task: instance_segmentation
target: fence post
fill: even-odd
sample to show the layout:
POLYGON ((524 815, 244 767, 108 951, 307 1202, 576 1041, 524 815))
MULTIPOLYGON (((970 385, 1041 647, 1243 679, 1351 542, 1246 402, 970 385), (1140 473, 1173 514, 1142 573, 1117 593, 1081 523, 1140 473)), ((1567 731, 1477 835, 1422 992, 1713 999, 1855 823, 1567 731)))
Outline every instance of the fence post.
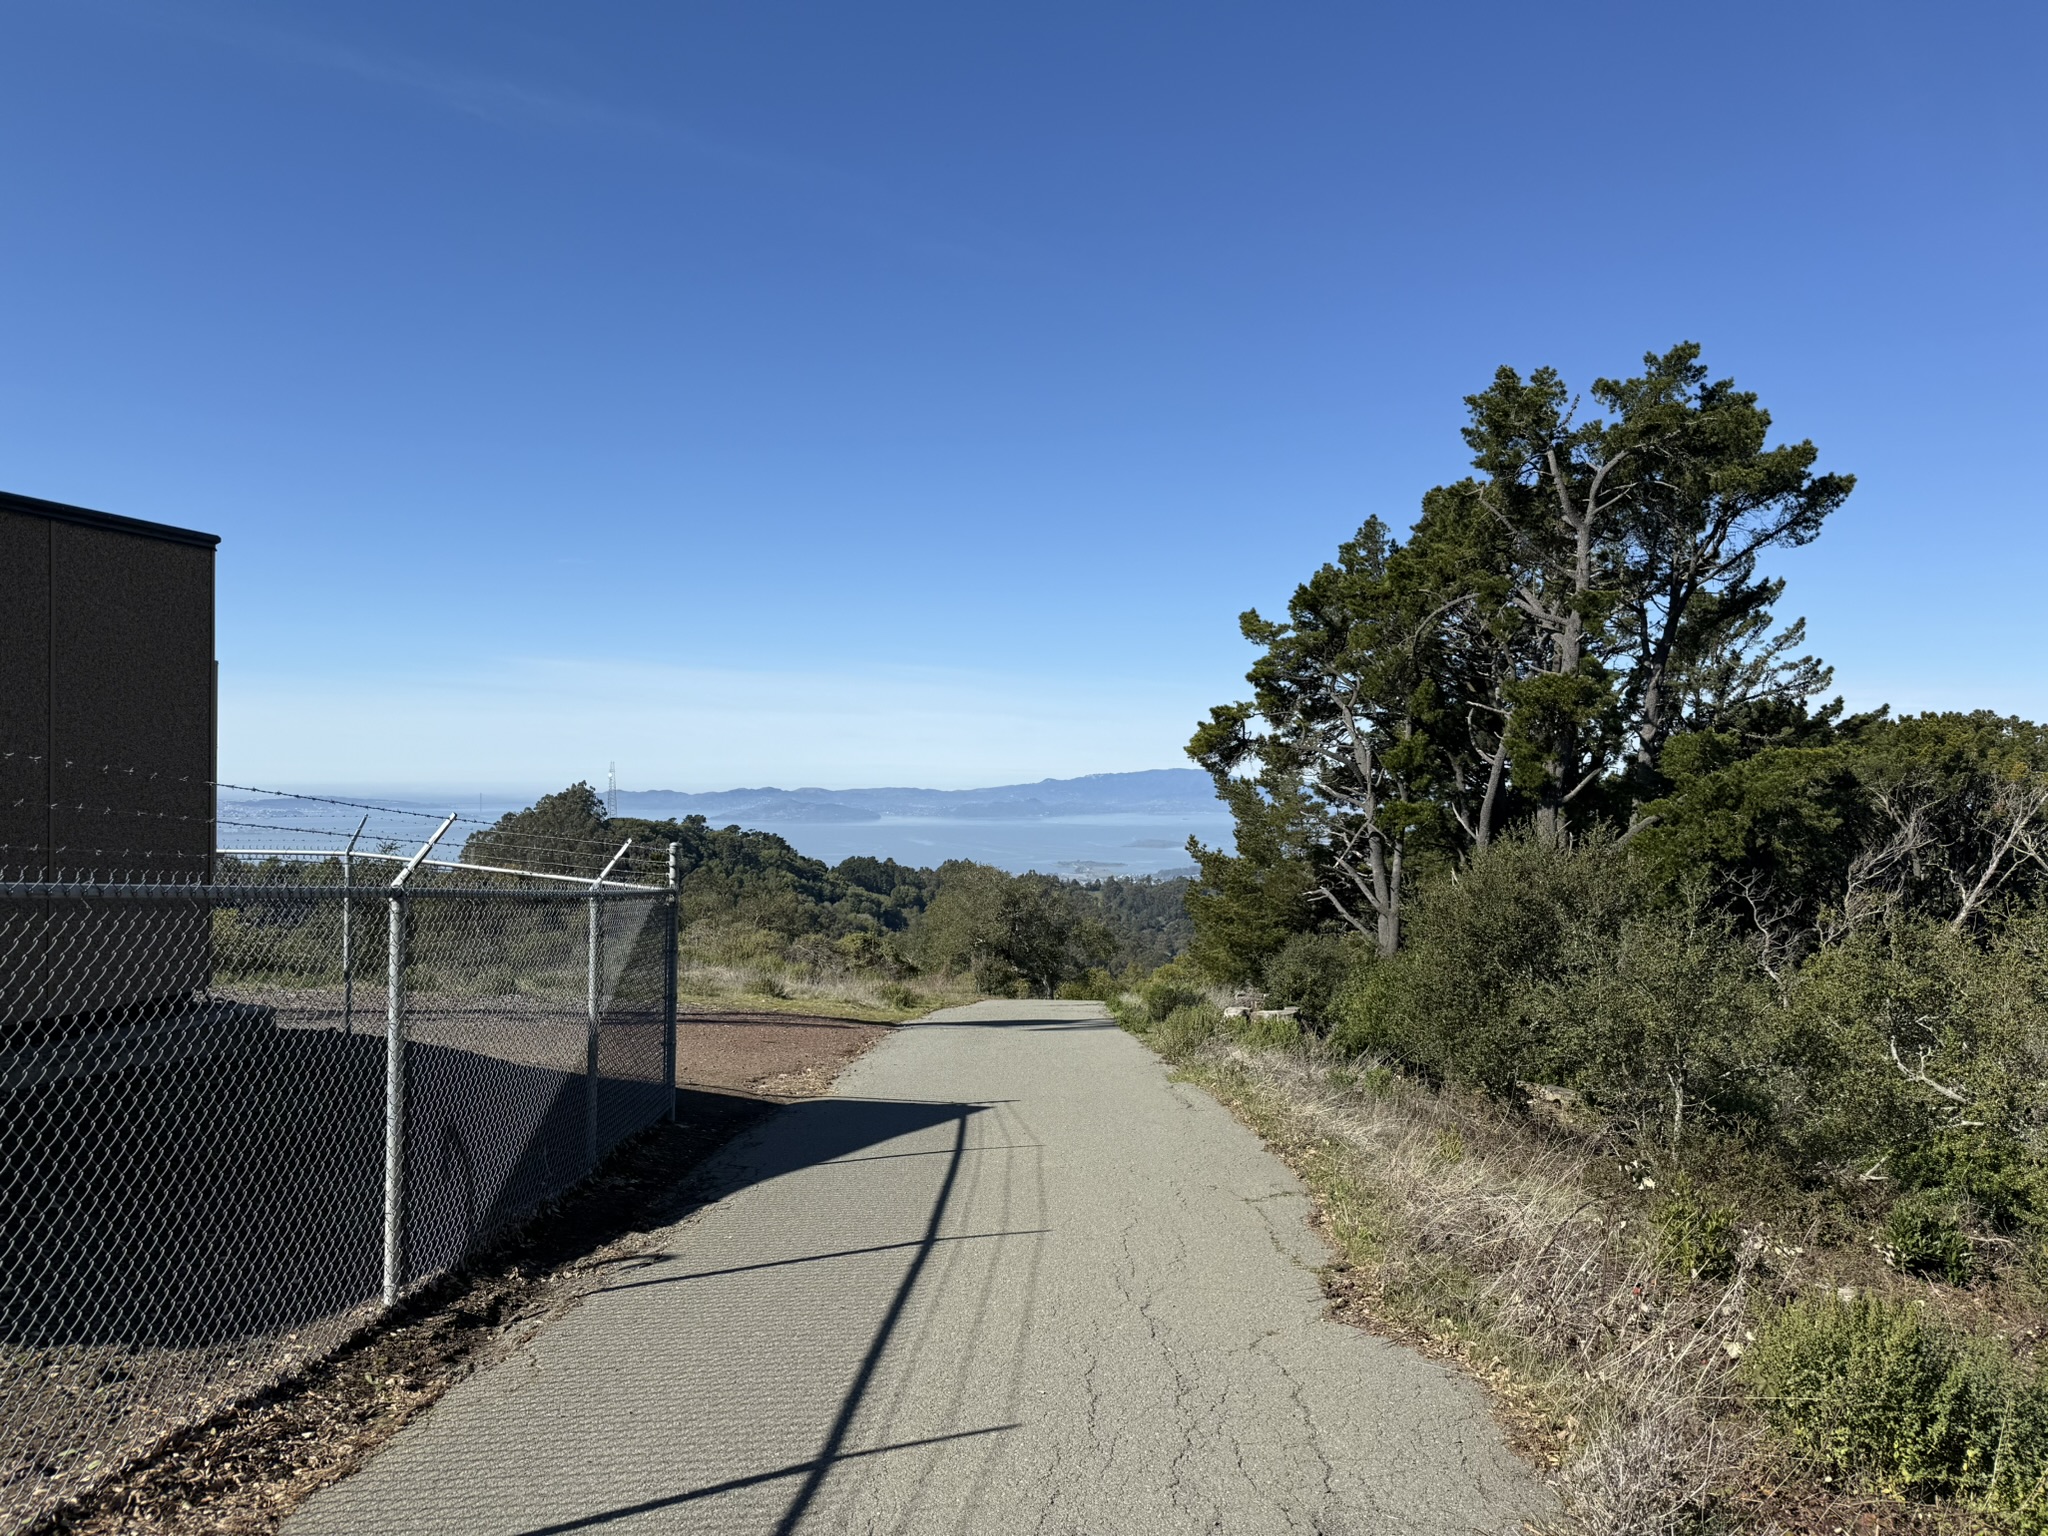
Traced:
POLYGON ((597 1140, 599 1061, 599 1034, 601 1017, 600 988, 601 903, 593 895, 588 902, 586 1064, 586 1135, 585 1162, 586 1170, 594 1169, 597 1163, 597 1140))
POLYGON ((632 844, 630 837, 612 857, 592 882, 588 908, 586 1064, 586 1170, 594 1170, 598 1161, 599 1053, 602 1010, 601 983, 601 965, 602 903, 597 893, 632 844))
POLYGON ((678 843, 670 842, 668 846, 667 879, 669 893, 666 905, 664 1036, 664 1079, 668 1094, 667 1119, 673 1122, 676 1118, 677 1102, 677 1019, 679 980, 679 924, 678 843))
POLYGON ((392 880, 388 896, 386 1077, 385 1090, 385 1170, 382 1297, 385 1308, 396 1307, 404 1288, 406 1219, 405 1140, 408 1083, 405 1028, 404 968, 409 934, 407 880, 457 818, 453 812, 392 880))
POLYGON ((386 1308, 396 1306, 404 1284, 404 1151, 407 1078, 405 1056, 403 982, 407 920, 405 892, 397 888, 389 897, 385 1111, 385 1171, 382 1299, 386 1308))
POLYGON ((352 1034, 353 947, 352 938, 352 855, 358 839, 368 821, 365 813, 341 855, 342 880, 341 933, 341 965, 344 987, 344 1033, 352 1034))

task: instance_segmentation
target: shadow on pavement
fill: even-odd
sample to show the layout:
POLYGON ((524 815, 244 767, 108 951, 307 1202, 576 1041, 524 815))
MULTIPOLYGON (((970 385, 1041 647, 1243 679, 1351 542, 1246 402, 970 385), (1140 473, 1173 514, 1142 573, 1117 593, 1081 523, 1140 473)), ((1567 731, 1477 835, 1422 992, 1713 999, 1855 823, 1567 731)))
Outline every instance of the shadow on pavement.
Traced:
MULTIPOLYGON (((1051 1018, 1021 1011, 1048 1007, 1044 1000, 1017 1002, 1017 1014, 1005 1013, 1003 1002, 985 1002, 897 1025, 898 1030, 915 1031, 926 1029, 959 1028, 1018 1030, 1034 1032, 1113 1031, 1121 1027, 1105 1013, 1099 1012, 1068 1018, 1051 1018)), ((1101 1003, 1063 1003, 1058 1005, 1101 1010, 1101 1003)))
POLYGON ((795 1533, 832 1469, 840 1463, 945 1442, 1001 1434, 1019 1427, 1014 1424, 994 1425, 951 1434, 850 1451, 844 1443, 931 1256, 941 1244, 1028 1234, 988 1233, 940 1236, 963 1165, 973 1150, 968 1144, 969 1122, 988 1107, 980 1104, 846 1098, 805 1100, 788 1106, 765 1124, 751 1143, 735 1146, 709 1195, 719 1199, 747 1186, 802 1169, 840 1161, 877 1161, 848 1155, 912 1134, 951 1124, 950 1145, 927 1153, 884 1154, 888 1157, 939 1156, 946 1160, 920 1236, 912 1240, 632 1281, 604 1288, 602 1294, 895 1250, 907 1250, 911 1256, 839 1400, 817 1456, 773 1469, 524 1530, 519 1536, 556 1536, 785 1479, 801 1480, 772 1530, 775 1536, 795 1533))
MULTIPOLYGON (((837 1454, 828 1460, 822 1457, 664 1497, 646 1501, 578 1519, 530 1529, 519 1536, 563 1536, 570 1532, 592 1529, 609 1522, 680 1505, 800 1475, 821 1474, 834 1465, 903 1450, 908 1450, 1013 1431, 1022 1425, 1004 1424, 837 1454)), ((790 1529, 794 1520, 786 1518, 778 1531, 790 1529)))

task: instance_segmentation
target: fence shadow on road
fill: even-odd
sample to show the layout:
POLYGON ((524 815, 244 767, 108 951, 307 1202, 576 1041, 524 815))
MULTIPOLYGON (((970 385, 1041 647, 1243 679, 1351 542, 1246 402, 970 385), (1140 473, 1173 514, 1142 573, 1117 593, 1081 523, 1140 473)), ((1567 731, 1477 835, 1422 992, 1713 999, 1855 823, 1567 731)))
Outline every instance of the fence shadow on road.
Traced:
POLYGON ((798 1529, 835 1466, 896 1452, 1005 1434, 1021 1426, 1007 1422, 885 1445, 849 1449, 847 1439, 932 1255, 943 1243, 1024 1233, 942 1234, 963 1168, 977 1150, 1018 1150, 1009 1146, 978 1149, 969 1144, 969 1126, 990 1104, 832 1097, 792 1103, 729 1151, 700 1194, 707 1199, 721 1199, 746 1187, 829 1163, 874 1161, 859 1154, 900 1139, 950 1127, 944 1148, 892 1156, 943 1159, 921 1233, 913 1240, 777 1259, 765 1263, 622 1280, 604 1289, 606 1294, 705 1279, 743 1270, 820 1262, 901 1249, 908 1258, 844 1387, 815 1457, 526 1529, 519 1536, 563 1536, 785 1480, 794 1484, 787 1504, 769 1530, 787 1536, 798 1529))
POLYGON ((748 1144, 734 1148, 713 1173, 719 1197, 750 1184, 820 1164, 847 1159, 871 1148, 944 1125, 964 1125, 985 1106, 960 1103, 833 1096, 799 1101, 785 1106, 748 1144))
POLYGON ((909 1022, 896 1027, 912 1031, 930 1028, 962 1028, 1014 1030, 1036 1033, 1115 1030, 1119 1027, 1098 1002, 1071 1002, 1063 1000, 1053 1005, 1093 1009, 1097 1011, 1068 1018, 1046 1018, 1042 1011, 1050 1005, 1044 1000, 1017 1001, 1014 1005, 1018 1012, 1006 1013, 1007 1000, 987 1000, 909 1022))

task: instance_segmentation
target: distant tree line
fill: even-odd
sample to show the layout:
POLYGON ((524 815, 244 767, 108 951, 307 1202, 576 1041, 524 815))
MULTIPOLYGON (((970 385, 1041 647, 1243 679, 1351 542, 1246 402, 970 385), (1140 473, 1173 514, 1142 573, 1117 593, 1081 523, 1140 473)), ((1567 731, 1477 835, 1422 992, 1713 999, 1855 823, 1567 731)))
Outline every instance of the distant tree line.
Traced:
POLYGON ((972 976, 984 991, 1050 994, 1096 973, 1105 978, 1166 963, 1181 952, 1193 930, 1183 902, 1187 879, 1121 878, 1071 881, 1040 874, 1013 875, 992 866, 954 860, 935 869, 859 855, 833 865, 802 855, 777 834, 731 826, 714 829, 701 814, 671 821, 609 816, 599 793, 579 782, 472 834, 464 846, 465 861, 562 874, 594 875, 612 849, 628 839, 654 853, 676 843, 680 916, 683 927, 725 927, 773 936, 787 944, 827 944, 850 962, 906 973, 926 970, 972 976))

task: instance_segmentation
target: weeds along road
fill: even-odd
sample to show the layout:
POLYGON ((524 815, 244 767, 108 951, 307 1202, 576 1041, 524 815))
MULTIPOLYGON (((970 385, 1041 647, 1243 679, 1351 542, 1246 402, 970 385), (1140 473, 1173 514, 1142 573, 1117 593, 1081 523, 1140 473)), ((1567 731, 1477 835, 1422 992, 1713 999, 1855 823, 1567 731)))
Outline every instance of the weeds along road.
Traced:
POLYGON ((848 1070, 829 1097, 791 1105, 722 1152, 705 1173, 721 1195, 516 1356, 458 1386, 356 1476, 315 1495, 286 1526, 289 1536, 611 1533, 1046 1533, 1050 1536, 1147 1536, 1151 1533, 1459 1533, 1512 1531, 1547 1502, 1542 1486, 1508 1453, 1475 1385, 1437 1364, 1327 1319, 1315 1270, 1326 1260, 1295 1178, 1212 1100, 1183 1085, 1090 1003, 977 1003, 906 1027, 848 1070))

